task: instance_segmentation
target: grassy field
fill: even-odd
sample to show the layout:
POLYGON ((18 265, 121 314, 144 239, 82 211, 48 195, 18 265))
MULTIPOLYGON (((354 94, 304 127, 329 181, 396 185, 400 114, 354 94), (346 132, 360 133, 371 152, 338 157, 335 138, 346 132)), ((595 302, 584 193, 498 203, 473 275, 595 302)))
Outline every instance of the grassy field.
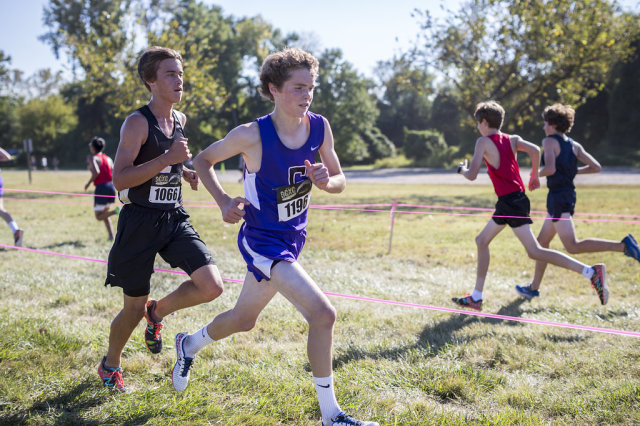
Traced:
MULTIPOLYGON (((125 381, 131 392, 115 395, 102 388, 95 369, 106 348, 110 322, 121 307, 121 290, 103 287, 106 264, 0 248, 0 424, 144 424, 319 425, 320 414, 305 352, 307 324, 294 308, 279 295, 266 309, 254 330, 210 345, 197 356, 188 390, 180 395, 172 390, 170 373, 174 360, 173 337, 179 331, 195 331, 220 312, 233 306, 241 285, 227 282, 225 294, 211 303, 178 312, 165 319, 165 348, 160 355, 149 355, 142 341, 142 322, 125 349, 123 364, 125 381)), ((334 361, 337 398, 343 408, 358 417, 374 419, 385 425, 437 424, 640 424, 640 342, 639 338, 485 318, 334 297, 330 297, 339 314, 335 330, 334 361)), ((454 307, 449 298, 471 290, 475 279, 475 237, 489 218, 426 214, 397 214, 391 251, 388 255, 389 213, 311 210, 308 239, 300 261, 325 291, 434 306, 454 307)), ((585 277, 550 265, 539 297, 528 303, 516 295, 513 285, 526 283, 533 273, 533 263, 508 229, 491 244, 492 260, 485 290, 484 312, 550 321, 640 332, 640 263, 618 253, 581 254, 576 257, 587 264, 606 262, 612 294, 608 306, 602 307, 585 277)), ((110 248, 103 226, 93 219, 91 198, 6 192, 5 206, 25 230, 25 247, 96 259, 106 259, 110 248)), ((314 190, 312 204, 404 203, 492 208, 496 198, 490 187, 455 185, 352 185, 342 194, 333 196, 314 190)), ((237 226, 222 223, 217 207, 188 207, 194 225, 209 246, 224 278, 242 279, 246 270, 236 246, 237 226)), ((590 186, 578 188, 578 212, 640 214, 640 186, 590 186)), ((36 173, 30 186, 24 173, 4 171, 5 187, 80 193, 88 175, 80 172, 36 173)), ((576 221, 577 235, 621 240, 629 231, 640 237, 639 224, 576 221)), ((161 297, 181 282, 182 276, 157 272, 152 279, 152 297, 161 297)), ((545 189, 530 194, 533 210, 544 210, 545 189)), ((210 201, 207 192, 185 189, 185 200, 210 201)), ((8 227, 0 225, 0 243, 12 244, 8 227)), ((240 196, 241 186, 224 184, 231 194, 240 196)), ((536 233, 542 224, 538 219, 532 227, 536 233)), ((156 267, 170 268, 159 259, 156 267)), ((551 247, 561 249, 558 240, 551 247)))

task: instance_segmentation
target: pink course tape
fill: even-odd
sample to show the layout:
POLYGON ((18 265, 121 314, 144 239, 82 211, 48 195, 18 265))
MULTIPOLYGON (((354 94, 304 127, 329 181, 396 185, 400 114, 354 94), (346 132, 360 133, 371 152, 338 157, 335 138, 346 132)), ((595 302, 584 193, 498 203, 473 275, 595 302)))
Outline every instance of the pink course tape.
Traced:
MULTIPOLYGON (((468 311, 450 308, 425 305, 360 296, 328 292, 324 292, 325 295, 349 299, 407 307, 467 315, 519 322, 574 329, 618 335, 636 337, 640 337, 640 332, 629 331, 563 323, 510 316, 479 312, 468 311)), ((2 244, 0 244, 0 247, 68 258, 103 263, 107 263, 107 260, 103 260, 48 251, 2 244)), ((155 268, 154 271, 183 275, 187 275, 185 272, 179 271, 155 268)), ((239 280, 223 278, 224 281, 238 283, 242 283, 244 280, 239 280)))
MULTIPOLYGON (((315 209, 350 211, 375 212, 389 212, 389 210, 375 209, 366 209, 362 207, 391 207, 392 204, 384 203, 379 204, 341 204, 319 205, 311 205, 310 208, 315 209)), ((397 203, 395 207, 406 207, 451 210, 486 211, 491 211, 494 209, 459 206, 422 205, 418 204, 405 204, 397 203)), ((23 192, 62 195, 115 198, 114 196, 106 195, 97 195, 85 193, 76 193, 34 190, 4 188, 5 191, 23 192)), ((400 210, 394 209, 394 213, 433 215, 463 216, 476 217, 493 217, 491 215, 464 213, 436 212, 427 212, 400 210)), ((557 220, 566 220, 596 222, 623 223, 640 224, 640 220, 618 220, 596 219, 584 219, 572 217, 574 218, 560 218, 557 220)), ((615 217, 640 218, 638 215, 630 215, 610 213, 577 213, 573 216, 590 216, 615 217)), ((185 206, 192 208, 203 208, 215 206, 215 203, 208 201, 190 200, 184 200, 185 206)), ((530 219, 542 220, 546 219, 546 216, 531 216, 530 219)), ((506 218, 521 218, 518 216, 495 216, 506 218)), ((12 200, 29 201, 37 201, 29 199, 20 199, 14 198, 12 200)), ((545 214, 545 211, 530 211, 533 213, 545 214)), ((11 200, 12 198, 4 198, 11 200)))

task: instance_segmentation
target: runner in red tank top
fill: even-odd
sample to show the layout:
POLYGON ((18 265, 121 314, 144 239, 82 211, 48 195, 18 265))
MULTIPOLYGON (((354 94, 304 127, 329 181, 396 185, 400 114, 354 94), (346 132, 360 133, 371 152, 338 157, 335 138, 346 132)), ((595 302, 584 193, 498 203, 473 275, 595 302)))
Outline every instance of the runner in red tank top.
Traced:
POLYGON ((581 273, 589 279, 603 305, 607 303, 609 293, 605 279, 605 266, 601 264, 590 267, 559 252, 541 247, 535 238, 529 226, 532 222, 530 218, 530 202, 524 191, 524 185, 521 178, 516 156, 518 150, 526 152, 531 156, 532 169, 528 187, 530 191, 540 187, 538 172, 540 160, 540 148, 516 135, 508 135, 500 132, 504 117, 504 110, 496 101, 487 101, 477 105, 474 115, 477 122, 477 127, 482 136, 476 142, 473 158, 468 168, 466 161, 458 165, 458 172, 471 181, 476 179, 483 160, 487 165, 489 174, 498 198, 494 214, 485 227, 476 238, 478 254, 476 283, 472 294, 459 298, 455 297, 451 299, 456 304, 481 311, 483 296, 483 290, 490 259, 489 244, 508 223, 525 248, 530 258, 552 264, 581 273))
POLYGON ((89 144, 89 149, 92 155, 88 157, 88 166, 91 176, 89 180, 84 186, 86 191, 92 182, 95 184, 94 211, 96 219, 104 223, 108 233, 108 240, 113 240, 114 236, 110 217, 119 213, 119 207, 110 210, 111 205, 115 202, 115 198, 116 192, 112 182, 112 173, 113 163, 110 157, 102 152, 105 145, 104 139, 95 136, 89 144))

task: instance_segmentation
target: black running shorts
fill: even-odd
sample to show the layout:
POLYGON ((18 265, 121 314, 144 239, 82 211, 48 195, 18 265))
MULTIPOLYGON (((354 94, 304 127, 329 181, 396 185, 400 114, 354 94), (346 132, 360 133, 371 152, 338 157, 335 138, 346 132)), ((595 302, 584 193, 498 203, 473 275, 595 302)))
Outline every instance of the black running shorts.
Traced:
POLYGON ((563 213, 569 213, 572 217, 574 214, 574 210, 577 198, 575 190, 571 189, 549 192, 547 198, 547 212, 552 218, 552 222, 557 222, 563 213))
POLYGON ((495 223, 499 225, 503 225, 507 224, 512 228, 516 228, 523 225, 533 223, 529 216, 530 216, 530 201, 524 192, 519 191, 508 194, 499 197, 495 206, 495 210, 492 218, 495 223))
POLYGON ((121 287, 125 295, 132 297, 144 296, 150 294, 150 278, 153 273, 156 254, 158 254, 173 267, 178 267, 189 275, 201 267, 207 265, 214 265, 215 263, 208 249, 188 220, 189 214, 181 207, 171 210, 162 210, 143 207, 133 204, 128 204, 123 207, 118 219, 117 233, 109 255, 106 285, 121 287))
POLYGON ((105 208, 106 206, 115 202, 116 195, 116 191, 114 186, 112 182, 107 182, 102 184, 96 185, 94 192, 94 207, 99 207, 105 208))

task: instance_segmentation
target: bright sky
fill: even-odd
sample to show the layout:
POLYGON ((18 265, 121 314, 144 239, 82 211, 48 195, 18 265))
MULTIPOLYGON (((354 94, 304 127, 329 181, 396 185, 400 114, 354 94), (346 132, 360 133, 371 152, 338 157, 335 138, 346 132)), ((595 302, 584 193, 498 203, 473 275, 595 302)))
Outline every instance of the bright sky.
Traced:
MULTIPOLYGON (((377 61, 389 59, 397 52, 409 47, 418 33, 418 21, 410 15, 415 8, 427 9, 435 16, 442 16, 440 5, 445 2, 447 8, 456 9, 464 0, 402 0, 366 2, 343 0, 323 0, 306 2, 277 0, 204 0, 208 4, 214 3, 222 7, 224 14, 239 17, 260 15, 274 26, 285 33, 294 32, 314 35, 321 49, 339 47, 343 52, 344 58, 355 66, 360 73, 371 76, 377 61)), ((0 27, 0 49, 12 57, 10 66, 24 71, 27 76, 42 68, 69 70, 65 62, 56 60, 50 48, 38 40, 38 36, 45 32, 42 22, 42 11, 48 0, 0 0, 3 18, 0 27)), ((625 10, 640 11, 640 0, 619 0, 625 10)))
MULTIPOLYGON (((343 51, 345 59, 353 64, 359 72, 370 76, 377 61, 389 59, 397 52, 410 46, 418 31, 418 21, 410 16, 417 4, 439 15, 441 0, 400 0, 375 2, 366 7, 364 2, 340 0, 322 0, 303 3, 279 0, 225 0, 221 1, 205 0, 205 4, 214 4, 221 6, 225 15, 232 15, 237 18, 260 15, 268 22, 285 33, 295 32, 313 35, 321 49, 338 47, 343 51)), ((45 32, 42 22, 42 11, 48 0, 0 0, 4 19, 0 28, 0 50, 11 56, 11 67, 23 70, 27 76, 42 68, 69 69, 63 62, 56 60, 49 46, 38 40, 38 36, 45 32)), ((459 4, 462 0, 447 0, 448 8, 459 4)))

